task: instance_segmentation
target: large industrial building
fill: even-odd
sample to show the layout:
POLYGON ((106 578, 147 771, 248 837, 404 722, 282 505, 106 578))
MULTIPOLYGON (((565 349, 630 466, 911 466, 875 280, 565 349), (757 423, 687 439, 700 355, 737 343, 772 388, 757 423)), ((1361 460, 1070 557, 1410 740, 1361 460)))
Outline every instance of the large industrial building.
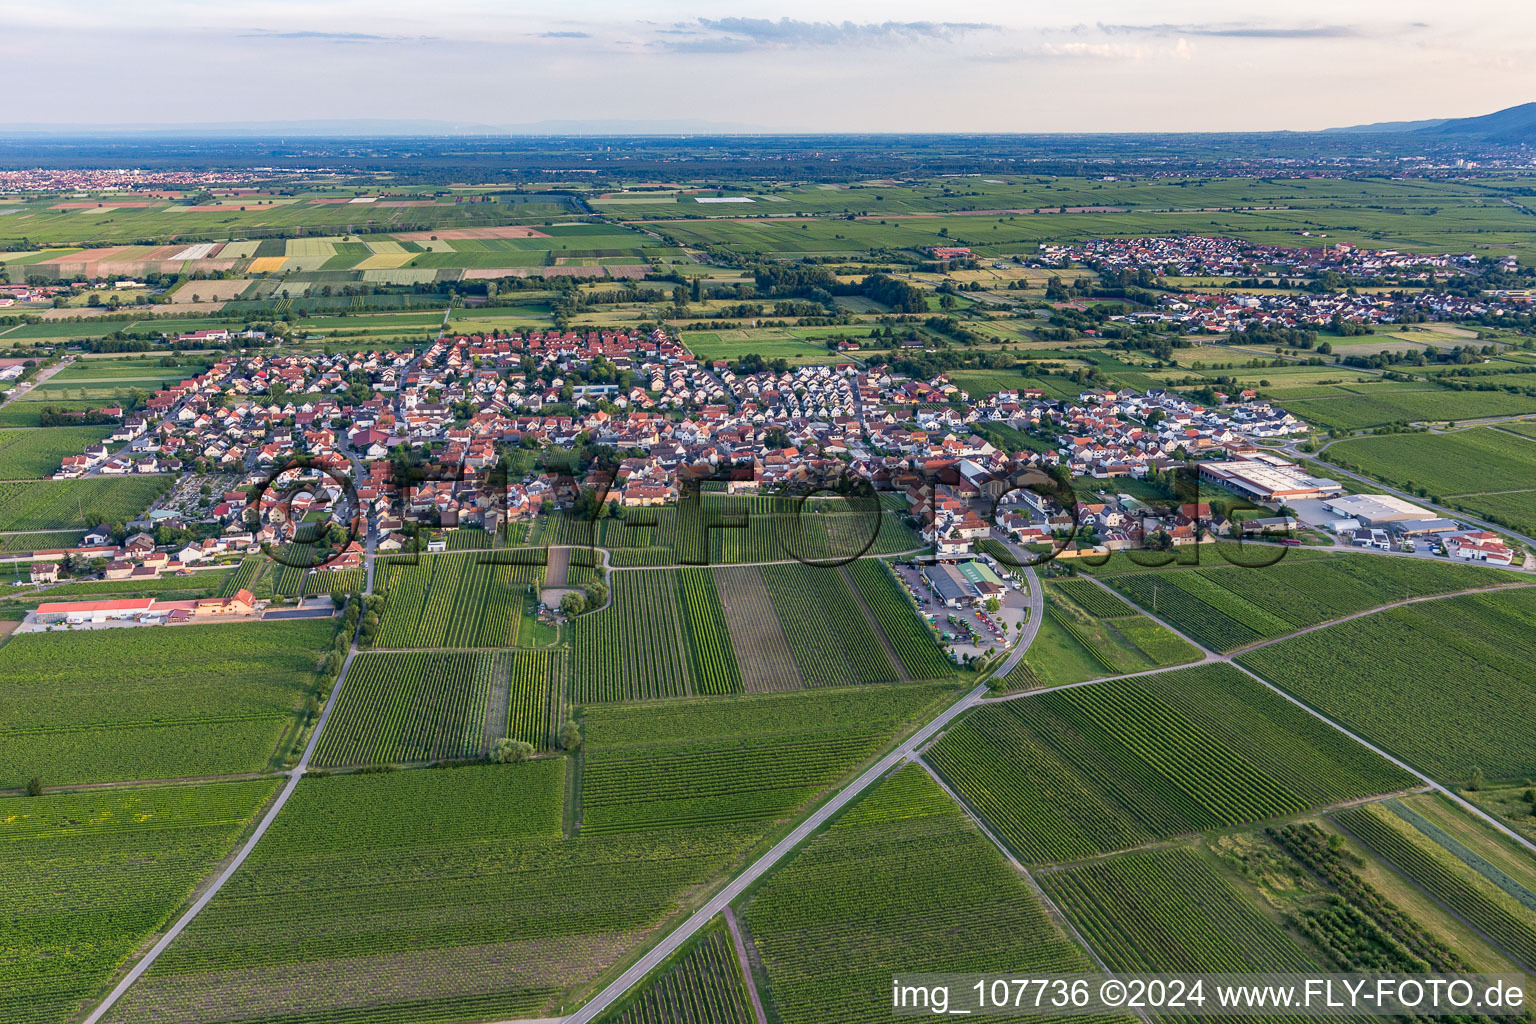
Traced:
POLYGON ((1383 494, 1361 494, 1335 497, 1324 502, 1324 508, 1343 517, 1356 519, 1362 526, 1370 528, 1382 528, 1395 524, 1438 519, 1437 514, 1395 496, 1383 494))
POLYGON ((1267 502, 1279 502, 1330 497, 1341 494, 1344 490, 1341 484, 1331 479, 1314 477, 1302 473, 1292 464, 1276 458, 1257 458, 1250 460, 1199 463, 1199 479, 1220 484, 1248 497, 1267 502))

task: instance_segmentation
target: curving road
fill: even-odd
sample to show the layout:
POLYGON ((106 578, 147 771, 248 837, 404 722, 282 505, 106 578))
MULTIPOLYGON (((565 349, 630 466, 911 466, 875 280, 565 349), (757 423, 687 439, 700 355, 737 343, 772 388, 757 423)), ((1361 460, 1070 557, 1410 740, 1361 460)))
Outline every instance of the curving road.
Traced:
MULTIPOLYGON (((580 1009, 564 1019, 564 1024, 587 1024, 599 1016, 711 920, 841 810, 892 769, 909 760, 954 719, 979 703, 988 690, 987 683, 981 683, 935 717, 864 773, 825 802, 775 846, 727 884, 718 893, 580 1009)), ((1043 610, 1043 593, 1032 568, 1024 569, 1029 583, 1029 620, 1014 647, 996 671, 1003 675, 1017 665, 1037 634, 1043 610)))

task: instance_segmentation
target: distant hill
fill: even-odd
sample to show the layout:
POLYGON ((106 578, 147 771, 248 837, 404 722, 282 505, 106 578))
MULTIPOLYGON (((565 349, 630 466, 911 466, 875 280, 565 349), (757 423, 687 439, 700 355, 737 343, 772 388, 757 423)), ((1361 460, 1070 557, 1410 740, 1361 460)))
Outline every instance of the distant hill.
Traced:
POLYGON ((1420 130, 1422 134, 1459 138, 1504 144, 1536 144, 1536 102, 1529 102, 1481 116, 1447 120, 1433 127, 1420 130))
POLYGON ((1326 129, 1322 134, 1394 134, 1412 132, 1440 126, 1446 123, 1446 119, 1376 122, 1374 123, 1326 129))
POLYGON ((1474 141, 1507 145, 1536 144, 1536 101, 1507 108, 1488 114, 1464 118, 1385 122, 1328 129, 1322 134, 1393 134, 1443 138, 1447 141, 1474 141))

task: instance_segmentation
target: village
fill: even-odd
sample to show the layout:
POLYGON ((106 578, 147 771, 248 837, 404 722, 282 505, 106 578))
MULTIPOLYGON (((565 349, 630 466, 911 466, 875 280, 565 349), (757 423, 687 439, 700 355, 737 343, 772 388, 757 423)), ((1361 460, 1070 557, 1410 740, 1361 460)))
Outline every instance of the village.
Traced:
MULTIPOLYGON (((1309 425, 1250 389, 1217 394, 1209 408, 1171 390, 1086 389, 1073 401, 1050 398, 1039 388, 1003 389, 975 400, 943 374, 926 381, 850 362, 738 374, 724 359, 704 365, 662 328, 651 331, 531 332, 442 337, 419 352, 403 349, 338 354, 265 352, 223 356, 202 373, 162 389, 132 414, 104 407, 120 424, 104 442, 63 459, 55 478, 194 471, 170 497, 130 524, 99 526, 78 547, 32 552, 30 582, 44 586, 83 568, 105 580, 150 580, 310 541, 332 523, 351 531, 314 571, 335 572, 361 567, 367 542, 382 555, 408 548, 420 528, 478 527, 492 534, 572 505, 584 490, 600 489, 615 510, 675 505, 685 480, 727 476, 729 494, 780 494, 845 472, 895 495, 936 559, 970 564, 985 537, 1066 559, 1147 546, 1318 529, 1347 545, 1509 565, 1517 555, 1496 536, 1382 494, 1352 503, 1339 482, 1309 476, 1273 447, 1307 436, 1309 425), (616 451, 607 468, 593 465, 584 480, 520 460, 526 471, 507 473, 512 454, 571 450, 581 444, 616 451), (1016 486, 998 503, 990 498, 1026 471, 1047 471, 1072 482, 1075 499, 1016 486), (1231 503, 1181 499, 1169 482, 1180 473, 1254 511, 1242 519, 1224 514, 1231 503), (976 431, 992 423, 1044 440, 1029 450, 1005 450, 976 431), (199 538, 168 550, 154 538, 160 527, 190 530, 199 538), (1119 481, 1162 481, 1161 495, 1123 493, 1119 481), (400 465, 416 467, 410 480, 395 479, 400 465), (289 493, 300 474, 310 482, 296 494, 289 493), (629 387, 589 380, 631 378, 629 387)), ((206 615, 251 614, 265 610, 227 601, 220 607, 39 607, 36 622, 100 621, 104 617, 173 624, 206 615)), ((989 564, 913 580, 947 605, 981 606, 998 596, 1001 579, 989 564)), ((972 618, 966 631, 987 632, 991 624, 972 618)))

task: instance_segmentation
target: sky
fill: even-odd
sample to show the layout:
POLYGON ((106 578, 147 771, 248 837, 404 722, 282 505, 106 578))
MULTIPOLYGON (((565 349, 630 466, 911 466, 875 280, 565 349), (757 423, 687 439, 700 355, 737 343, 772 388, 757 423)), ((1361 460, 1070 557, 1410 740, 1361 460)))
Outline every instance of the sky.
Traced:
POLYGON ((557 120, 700 121, 778 131, 875 132, 1010 132, 1307 130, 1374 121, 1469 116, 1536 99, 1536 4, 1505 0, 1293 0, 1263 6, 1202 0, 880 0, 777 0, 566 0, 539 4, 482 0, 0 0, 0 88, 10 101, 0 120, 16 123, 166 124, 368 118, 429 119, 497 126, 557 120))

